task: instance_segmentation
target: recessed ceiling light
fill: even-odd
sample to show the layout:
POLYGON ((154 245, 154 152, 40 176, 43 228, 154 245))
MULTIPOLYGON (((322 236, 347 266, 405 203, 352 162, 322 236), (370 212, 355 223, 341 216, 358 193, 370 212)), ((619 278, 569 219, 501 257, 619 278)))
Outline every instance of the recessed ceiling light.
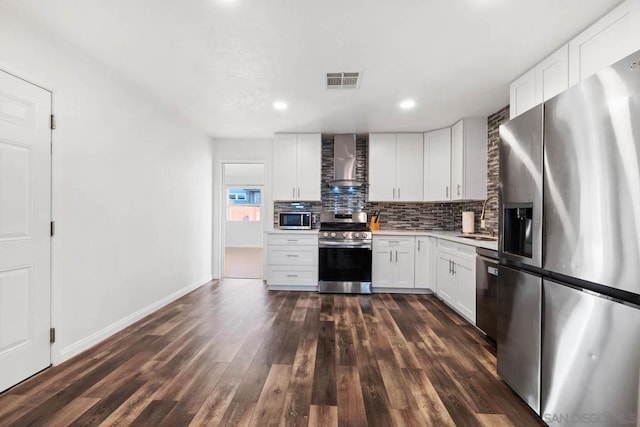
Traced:
POLYGON ((404 110, 408 110, 414 108, 416 104, 414 100, 410 99, 405 99, 407 100, 404 100, 399 104, 400 108, 404 110))
POLYGON ((279 111, 283 111, 287 109, 288 107, 286 103, 282 101, 275 101, 273 104, 273 108, 279 111))

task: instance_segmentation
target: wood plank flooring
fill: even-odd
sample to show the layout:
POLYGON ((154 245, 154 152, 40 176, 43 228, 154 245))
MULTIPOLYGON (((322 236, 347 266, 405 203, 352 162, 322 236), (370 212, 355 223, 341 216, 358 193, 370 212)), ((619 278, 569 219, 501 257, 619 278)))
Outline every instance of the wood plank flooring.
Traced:
POLYGON ((198 425, 259 426, 283 425, 290 426, 530 426, 543 424, 496 374, 495 351, 483 336, 433 296, 375 294, 371 296, 322 295, 315 293, 267 291, 261 280, 224 279, 204 286, 151 315, 73 359, 40 374, 0 395, 0 425, 26 426, 115 426, 126 425, 177 426, 198 425))

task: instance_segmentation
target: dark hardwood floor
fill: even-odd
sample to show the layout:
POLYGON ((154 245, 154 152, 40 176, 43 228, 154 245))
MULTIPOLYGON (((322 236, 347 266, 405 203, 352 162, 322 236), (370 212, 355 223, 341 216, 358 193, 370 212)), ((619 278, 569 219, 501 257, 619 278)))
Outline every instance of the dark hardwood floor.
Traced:
POLYGON ((119 426, 124 425, 173 426, 199 425, 424 426, 474 426, 541 425, 540 421, 496 375, 495 352, 482 335, 433 296, 376 294, 371 296, 323 295, 299 292, 268 292, 260 280, 225 279, 202 287, 75 358, 50 369, 0 395, 0 425, 38 426, 89 425, 119 426))

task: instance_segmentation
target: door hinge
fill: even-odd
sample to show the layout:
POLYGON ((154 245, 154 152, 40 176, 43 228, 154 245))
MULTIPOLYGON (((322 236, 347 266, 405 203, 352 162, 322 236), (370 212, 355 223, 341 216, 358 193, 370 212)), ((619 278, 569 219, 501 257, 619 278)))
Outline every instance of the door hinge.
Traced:
POLYGON ((55 234, 55 221, 51 221, 50 224, 50 236, 52 236, 52 238, 55 234))
POLYGON ((50 328, 50 343, 55 343, 55 337, 56 339, 55 332, 55 328, 50 328))
POLYGON ((56 128, 56 119, 55 115, 52 114, 50 117, 50 128, 53 130, 57 129, 56 128))

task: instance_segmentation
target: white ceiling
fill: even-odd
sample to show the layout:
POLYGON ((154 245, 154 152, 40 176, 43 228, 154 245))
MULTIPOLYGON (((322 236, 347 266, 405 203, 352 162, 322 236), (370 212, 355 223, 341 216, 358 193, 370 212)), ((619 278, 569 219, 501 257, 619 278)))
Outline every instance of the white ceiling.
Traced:
POLYGON ((508 104, 508 84, 536 63, 621 2, 613 0, 220 0, 2 0, 2 7, 16 8, 35 24, 46 26, 150 93, 160 103, 182 115, 213 137, 238 138, 269 137, 275 132, 326 132, 423 131, 450 125, 461 117, 489 114, 508 104), (334 71, 362 71, 361 88, 354 90, 326 90, 322 73, 334 71), (416 109, 401 112, 397 104, 406 97, 416 99, 416 109), (271 107, 275 100, 286 100, 289 109, 280 113, 271 107))

